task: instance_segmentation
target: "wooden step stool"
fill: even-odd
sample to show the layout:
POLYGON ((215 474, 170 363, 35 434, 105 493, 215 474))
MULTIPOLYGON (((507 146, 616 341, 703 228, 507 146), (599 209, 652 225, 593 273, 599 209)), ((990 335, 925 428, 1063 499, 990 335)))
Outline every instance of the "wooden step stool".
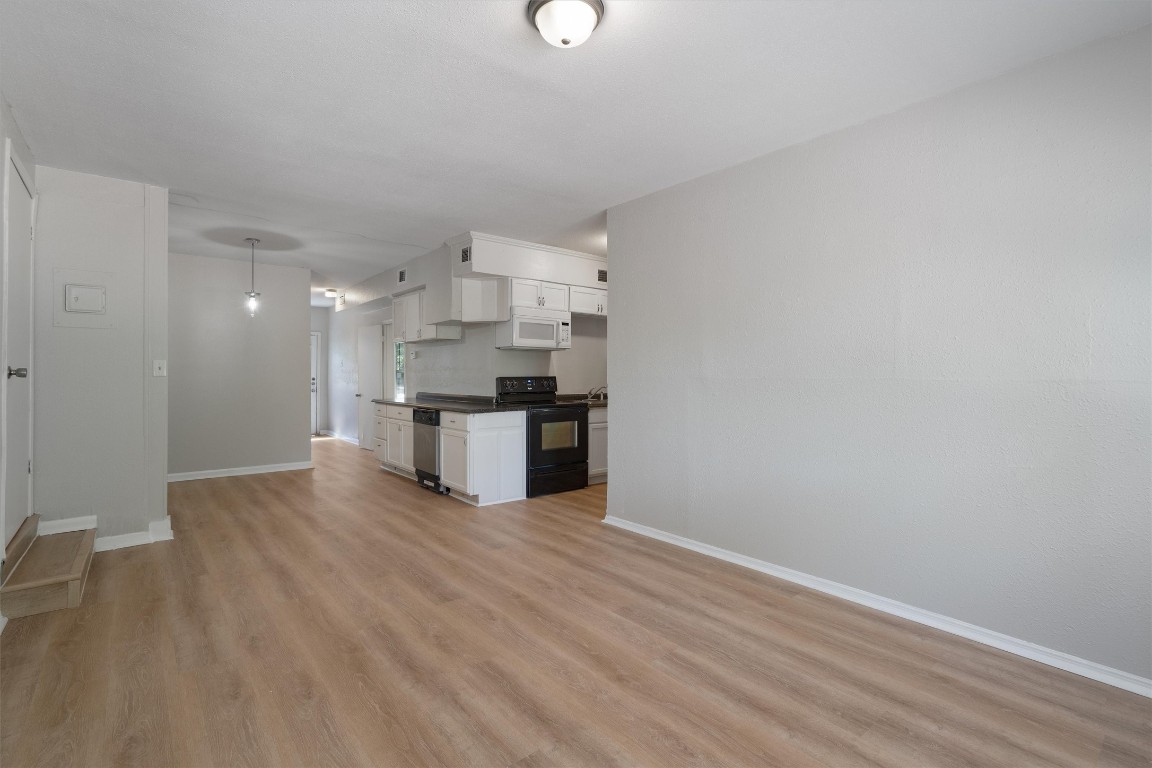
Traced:
POLYGON ((76 608, 80 604, 93 556, 96 531, 94 529, 42 536, 36 534, 39 516, 33 515, 28 518, 14 537, 6 552, 4 581, 0 589, 0 613, 10 619, 66 608, 76 608))

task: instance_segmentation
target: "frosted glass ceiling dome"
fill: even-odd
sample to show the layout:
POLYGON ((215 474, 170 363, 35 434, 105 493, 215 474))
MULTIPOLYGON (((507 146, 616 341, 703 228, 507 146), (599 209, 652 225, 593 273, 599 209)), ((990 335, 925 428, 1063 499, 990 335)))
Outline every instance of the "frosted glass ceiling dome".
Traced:
POLYGON ((555 47, 570 48, 578 46, 587 40, 602 18, 604 7, 602 0, 533 0, 529 3, 528 12, 530 18, 545 40, 555 47))

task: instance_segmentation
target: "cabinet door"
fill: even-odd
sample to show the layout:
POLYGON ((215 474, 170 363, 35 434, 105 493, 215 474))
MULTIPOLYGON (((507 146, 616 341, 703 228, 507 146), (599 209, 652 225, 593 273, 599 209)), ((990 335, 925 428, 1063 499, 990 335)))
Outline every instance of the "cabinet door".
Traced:
POLYGON ((468 433, 460 431, 441 428, 440 434, 441 482, 445 485, 466 494, 472 493, 469 481, 468 440, 468 433))
POLYGON ((608 423, 589 424, 588 441, 588 463, 589 475, 606 474, 608 467, 608 423))
POLYGON ((402 423, 401 428, 402 452, 403 462, 401 466, 408 471, 414 471, 414 438, 413 425, 409 423, 402 423))
POLYGON ((403 464, 403 430, 404 422, 393 420, 388 420, 387 425, 387 432, 388 436, 386 449, 387 463, 399 466, 403 464))
POLYGON ((407 297, 396 297, 393 301, 393 336, 395 341, 406 341, 405 330, 405 305, 407 297))
POLYGON ((541 306, 548 309, 567 311, 569 310, 569 285, 550 283, 540 283, 541 306))
POLYGON ((570 291, 570 311, 575 314, 601 315, 606 313, 606 291, 598 289, 573 286, 570 291))
POLYGON ((404 326, 406 334, 405 341, 420 341, 423 337, 422 308, 422 293, 418 292, 405 297, 404 310, 405 317, 404 326))
POLYGON ((537 307, 541 306, 540 282, 537 281, 514 278, 511 281, 511 306, 524 307, 537 307))

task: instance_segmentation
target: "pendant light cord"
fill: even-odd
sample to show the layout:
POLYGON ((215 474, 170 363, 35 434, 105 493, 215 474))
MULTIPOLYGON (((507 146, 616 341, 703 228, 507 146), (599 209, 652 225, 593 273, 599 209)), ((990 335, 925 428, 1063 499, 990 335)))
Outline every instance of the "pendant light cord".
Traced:
POLYGON ((250 292, 255 294, 254 285, 254 251, 255 245, 261 241, 256 238, 245 238, 250 243, 251 249, 251 287, 250 292))

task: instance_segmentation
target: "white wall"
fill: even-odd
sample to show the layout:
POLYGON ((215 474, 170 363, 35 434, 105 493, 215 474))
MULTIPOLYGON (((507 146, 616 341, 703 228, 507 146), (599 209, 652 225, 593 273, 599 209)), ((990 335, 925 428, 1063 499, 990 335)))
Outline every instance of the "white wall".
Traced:
POLYGON ((38 199, 35 250, 35 357, 37 368, 34 414, 34 508, 47 520, 97 514, 100 536, 147 532, 149 523, 166 518, 167 379, 151 377, 151 359, 166 359, 167 190, 136 183, 42 167, 37 168, 38 199), (64 294, 54 289, 55 270, 83 271, 109 291, 106 320, 111 327, 70 327, 57 325, 53 315, 64 294))
POLYGON ((876 120, 613 208, 608 212, 613 281, 611 492, 609 514, 898 600, 1145 677, 1152 673, 1152 533, 1150 529, 1150 159, 1150 35, 1148 29, 1059 56, 876 120))
POLYGON ((332 309, 324 307, 311 307, 310 312, 310 331, 320 334, 320 345, 317 376, 317 430, 321 432, 329 430, 328 409, 329 405, 328 386, 328 350, 330 338, 329 321, 332 309))
POLYGON ((170 391, 168 472, 172 474, 310 462, 310 384, 309 380, 310 274, 306 269, 255 264, 256 290, 261 293, 259 311, 251 318, 246 310, 244 293, 250 286, 249 262, 175 254, 169 255, 169 309, 171 344, 169 367, 170 391))

